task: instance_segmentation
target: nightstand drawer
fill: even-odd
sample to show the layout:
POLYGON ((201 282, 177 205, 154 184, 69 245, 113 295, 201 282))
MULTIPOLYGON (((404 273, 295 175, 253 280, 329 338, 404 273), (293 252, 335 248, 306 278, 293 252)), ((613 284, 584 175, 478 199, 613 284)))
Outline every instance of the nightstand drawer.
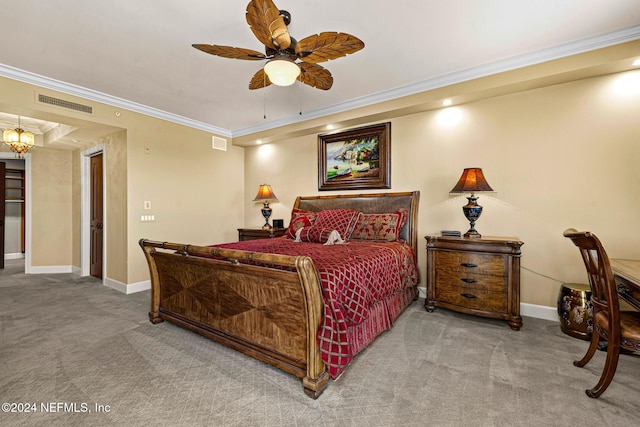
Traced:
POLYGON ((471 272, 475 271, 483 274, 503 276, 506 275, 505 262, 504 256, 500 255, 458 251, 438 251, 434 254, 435 258, 435 262, 439 269, 443 269, 460 272, 471 272))
POLYGON ((507 292, 507 281, 505 276, 489 275, 473 273, 445 270, 441 268, 436 268, 436 288, 445 287, 464 287, 487 291, 498 292, 507 292))
POLYGON ((439 302, 450 304, 468 309, 490 312, 498 312, 502 313, 507 311, 507 299, 505 293, 486 291, 478 289, 461 287, 450 287, 438 287, 436 293, 436 298, 439 302))

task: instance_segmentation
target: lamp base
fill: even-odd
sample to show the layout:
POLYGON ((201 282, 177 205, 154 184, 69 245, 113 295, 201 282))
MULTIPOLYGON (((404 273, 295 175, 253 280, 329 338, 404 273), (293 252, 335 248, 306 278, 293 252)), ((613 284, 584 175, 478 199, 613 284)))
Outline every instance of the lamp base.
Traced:
POLYGON ((466 232, 463 236, 464 238, 471 239, 477 239, 482 237, 480 233, 479 233, 474 229, 470 229, 470 230, 466 232))
POLYGON ((269 206, 268 202, 264 202, 264 204, 261 210, 261 212, 265 220, 265 224, 262 227, 263 230, 269 230, 271 229, 271 225, 269 223, 269 217, 271 216, 272 210, 269 206))
POLYGON ((464 238, 471 239, 475 239, 483 237, 475 229, 475 223, 480 216, 482 212, 483 207, 477 204, 477 198, 472 193, 471 196, 467 198, 469 203, 462 208, 465 216, 470 223, 470 229, 464 234, 464 238))

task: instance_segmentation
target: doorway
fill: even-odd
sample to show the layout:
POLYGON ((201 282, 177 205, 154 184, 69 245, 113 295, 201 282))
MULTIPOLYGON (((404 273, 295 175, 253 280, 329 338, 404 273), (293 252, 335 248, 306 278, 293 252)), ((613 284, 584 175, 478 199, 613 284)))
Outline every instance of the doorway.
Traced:
POLYGON ((90 275, 99 279, 103 279, 103 182, 103 154, 100 153, 90 157, 90 275))
MULTIPOLYGON (((6 217, 4 223, 6 236, 1 242, 5 245, 0 254, 3 259, 24 259, 24 272, 27 274, 31 272, 31 185, 24 185, 31 182, 31 153, 26 153, 22 159, 17 159, 14 152, 0 152, 0 162, 4 162, 6 170, 20 171, 19 176, 9 175, 18 179, 5 182, 7 187, 22 187, 21 189, 17 188, 5 189, 5 198, 2 202, 6 217)), ((0 175, 4 182, 7 173, 5 169, 5 174, 0 175)))
POLYGON ((4 269, 5 247, 5 186, 5 175, 6 165, 4 162, 0 162, 0 176, 2 180, 2 184, 0 186, 0 256, 0 269, 4 269))
POLYGON ((91 275, 104 281, 104 273, 106 269, 106 227, 104 216, 106 204, 105 197, 105 160, 104 143, 82 152, 81 163, 81 211, 81 276, 87 276, 91 275))

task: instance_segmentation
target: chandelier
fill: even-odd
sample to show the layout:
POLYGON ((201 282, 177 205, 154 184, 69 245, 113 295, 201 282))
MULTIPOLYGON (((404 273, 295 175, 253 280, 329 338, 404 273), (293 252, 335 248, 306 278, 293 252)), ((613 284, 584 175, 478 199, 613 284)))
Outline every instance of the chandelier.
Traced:
POLYGON ((3 133, 3 142, 7 145, 16 153, 16 157, 23 158, 25 153, 35 145, 35 138, 34 133, 23 130, 20 126, 20 116, 18 116, 18 126, 14 129, 6 129, 3 133))

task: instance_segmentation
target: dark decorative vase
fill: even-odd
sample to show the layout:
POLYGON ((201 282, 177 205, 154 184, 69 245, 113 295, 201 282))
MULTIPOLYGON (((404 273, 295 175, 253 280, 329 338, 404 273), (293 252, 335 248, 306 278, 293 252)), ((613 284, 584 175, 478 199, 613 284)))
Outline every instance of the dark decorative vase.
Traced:
POLYGON ((585 340, 591 340, 593 329, 593 306, 591 302, 591 287, 587 284, 563 283, 557 301, 557 307, 560 323, 561 331, 573 337, 585 340))

